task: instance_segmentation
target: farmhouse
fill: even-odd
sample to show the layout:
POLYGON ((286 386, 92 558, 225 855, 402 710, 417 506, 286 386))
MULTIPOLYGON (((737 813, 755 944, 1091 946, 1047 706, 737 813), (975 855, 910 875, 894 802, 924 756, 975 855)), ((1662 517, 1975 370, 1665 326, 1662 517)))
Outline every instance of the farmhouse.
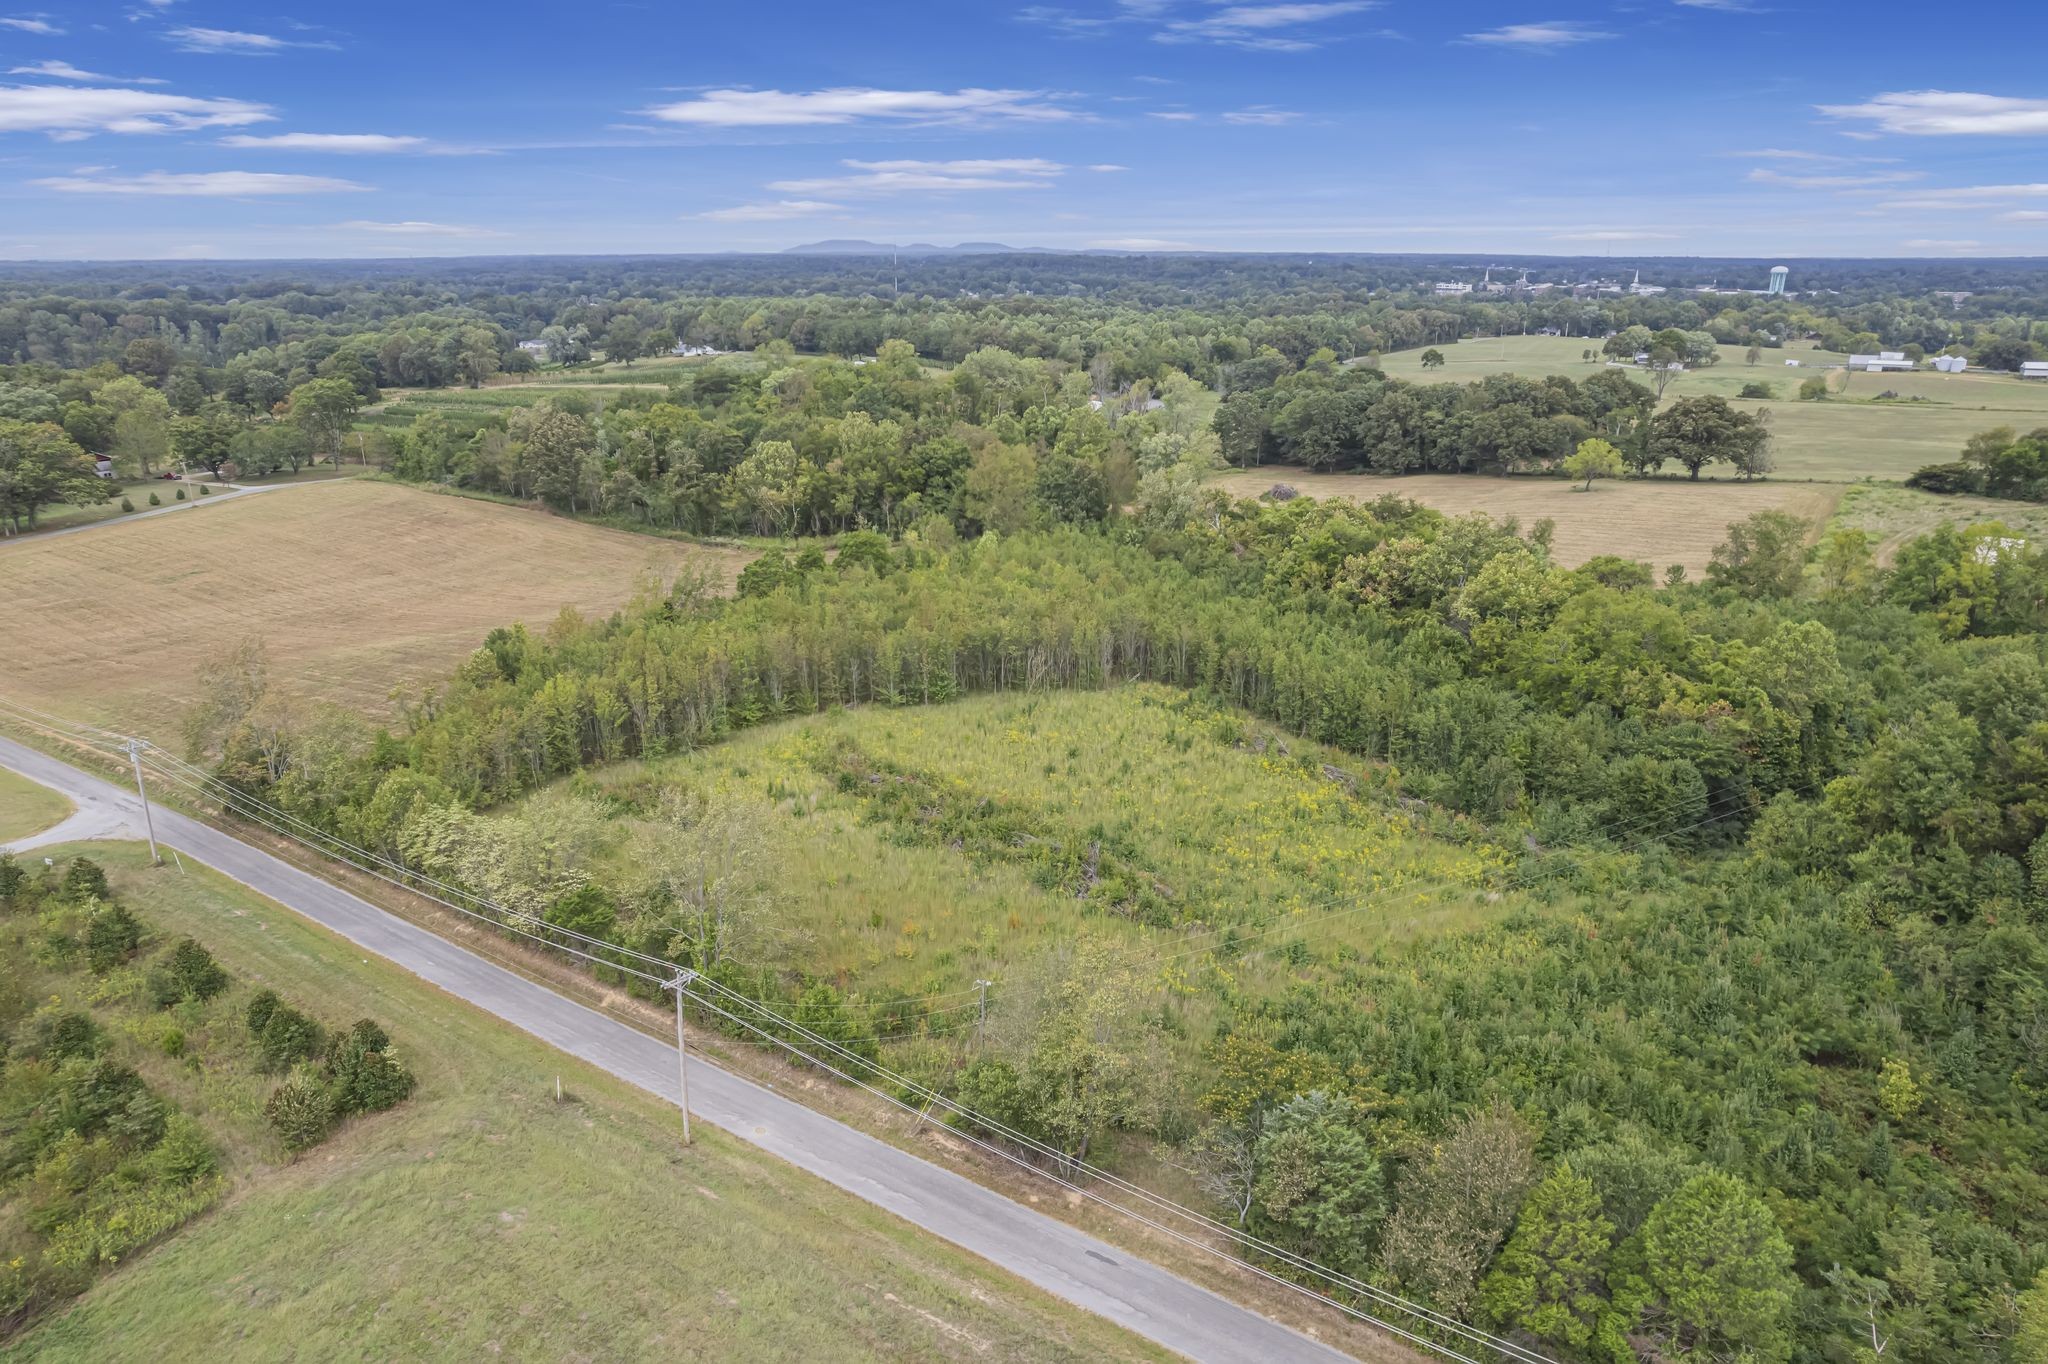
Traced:
POLYGON ((517 344, 517 349, 531 355, 540 356, 545 354, 547 350, 547 342, 537 339, 520 340, 517 344))
POLYGON ((2020 377, 2027 379, 2041 379, 2048 380, 2048 362, 2040 361, 2022 362, 2020 369, 2020 377))

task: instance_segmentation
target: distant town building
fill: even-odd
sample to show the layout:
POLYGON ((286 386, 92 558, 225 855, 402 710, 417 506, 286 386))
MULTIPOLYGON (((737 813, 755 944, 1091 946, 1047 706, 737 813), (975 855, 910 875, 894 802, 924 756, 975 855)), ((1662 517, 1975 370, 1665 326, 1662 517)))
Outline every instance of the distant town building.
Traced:
POLYGON ((1789 275, 1789 268, 1784 266, 1778 266, 1771 269, 1769 273, 1769 284, 1767 290, 1768 295, 1778 296, 1786 294, 1789 275))
POLYGON ((1632 282, 1628 288, 1630 294, 1640 296, 1649 296, 1663 293, 1667 291, 1666 286, 1648 285, 1642 284, 1640 280, 1640 271, 1636 270, 1632 282))
POLYGON ((1433 287, 1433 292, 1438 295, 1463 295, 1472 292, 1473 287, 1470 283, 1458 281, 1444 281, 1436 283, 1433 287))
POLYGON ((1850 369, 1876 373, 1914 370, 1917 366, 1901 352, 1886 351, 1873 355, 1851 355, 1847 362, 1850 369))

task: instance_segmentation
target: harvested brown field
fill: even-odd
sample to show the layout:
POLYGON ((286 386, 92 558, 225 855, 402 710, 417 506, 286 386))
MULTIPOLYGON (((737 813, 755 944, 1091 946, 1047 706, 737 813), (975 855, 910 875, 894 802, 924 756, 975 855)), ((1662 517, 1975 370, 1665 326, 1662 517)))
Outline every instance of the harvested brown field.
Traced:
POLYGON ((695 546, 598 528, 541 513, 382 483, 349 480, 243 496, 224 503, 0 547, 0 632, 8 641, 0 667, 0 695, 75 718, 132 728, 165 742, 175 741, 201 661, 252 635, 263 638, 273 672, 300 694, 372 713, 387 710, 392 689, 444 676, 495 627, 517 621, 543 630, 565 605, 598 614, 623 604, 649 572, 667 583, 687 564, 701 565, 728 587, 751 552, 695 546))
POLYGON ((1282 482, 1306 495, 1370 501, 1393 494, 1455 516, 1477 512, 1495 519, 1516 516, 1525 530, 1544 517, 1555 521, 1554 552, 1558 561, 1571 568, 1604 553, 1644 561, 1659 569, 1681 563, 1694 578, 1701 574, 1730 524, 1761 510, 1782 509, 1812 522, 1816 529, 1828 520, 1844 489, 1838 484, 1602 480, 1588 493, 1561 479, 1441 475, 1383 476, 1356 474, 1316 474, 1277 465, 1222 475, 1216 482, 1237 497, 1256 497, 1282 482))

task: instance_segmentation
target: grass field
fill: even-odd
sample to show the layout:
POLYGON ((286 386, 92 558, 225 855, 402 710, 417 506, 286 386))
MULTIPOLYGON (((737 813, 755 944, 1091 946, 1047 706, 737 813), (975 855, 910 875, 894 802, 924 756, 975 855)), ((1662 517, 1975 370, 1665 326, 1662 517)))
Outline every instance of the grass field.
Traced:
POLYGON ((1973 496, 1946 496, 1889 485, 1860 485, 1847 488, 1829 528, 1862 529, 1872 536, 1879 561, 1887 564, 1904 544, 1947 523, 1966 525, 1995 521, 2030 539, 2048 536, 2048 506, 1973 496))
POLYGON ((22 838, 49 828, 67 816, 72 808, 70 802, 57 793, 5 769, 0 769, 0 843, 22 838))
MULTIPOLYGON (((31 1329, 5 1356, 22 1360, 370 1358, 1023 1360, 1162 1359, 1163 1353, 713 1129, 682 1151, 672 1107, 559 1054, 205 870, 146 872, 136 845, 90 845, 134 910, 160 933, 198 935, 241 983, 268 986, 325 1017, 375 1016, 399 1043, 420 1087, 400 1108, 353 1123, 293 1165, 270 1162, 255 1136, 234 1161, 234 1188, 218 1208, 107 1276, 70 1310, 31 1329), (569 1098, 553 1102, 558 1072, 569 1098)), ((241 1098, 220 1094, 225 1125, 248 1122, 241 1098)), ((183 1104, 209 1092, 202 1075, 175 1091, 183 1104)))
MULTIPOLYGON (((1325 956, 1483 924, 1510 907, 1486 890, 1502 863, 1497 851, 1455 836, 1449 815, 1402 808, 1353 757, 1196 704, 1169 688, 1135 685, 1107 692, 977 697, 938 707, 851 710, 750 731, 716 747, 668 759, 620 764, 572 779, 571 789, 641 809, 658 788, 684 786, 740 802, 765 838, 777 896, 780 942, 760 950, 789 968, 879 997, 961 993, 978 977, 998 977, 1084 931, 1110 937, 1138 957, 1174 953, 1165 978, 1184 986, 1209 975, 1206 953, 1233 932, 1258 947, 1277 948, 1330 906, 1370 906, 1316 929, 1309 954, 1235 959, 1228 974, 1243 989, 1275 984, 1325 956), (969 837, 977 820, 1005 820, 994 854, 883 817, 864 778, 842 779, 849 743, 868 765, 916 773, 970 816, 950 827, 969 837), (1047 881, 1029 851, 1042 844, 1103 850, 1101 872, 1159 889, 1163 926, 1076 893, 1079 879, 1047 881)), ((629 877, 631 816, 618 819, 600 875, 629 877)), ((1213 996, 1189 990, 1190 1034, 1202 1038, 1213 996)))
POLYGON ((373 713, 387 709, 392 688, 441 678, 493 628, 519 620, 543 629, 565 605, 602 613, 629 598, 647 572, 668 581, 685 565, 699 565, 728 583, 749 555, 600 529, 530 511, 376 482, 345 480, 239 498, 216 508, 110 526, 79 535, 0 546, 0 624, 11 644, 5 687, 10 697, 81 719, 125 725, 173 742, 201 662, 247 636, 264 638, 273 670, 302 695, 373 713))
MULTIPOLYGON (((1836 394, 1823 402, 1797 402, 1796 387, 1820 365, 1840 364, 1846 356, 1799 347, 1765 351, 1757 367, 1743 363, 1744 348, 1723 346, 1719 365, 1679 376, 1666 391, 1665 402, 1696 394, 1715 394, 1735 402, 1742 385, 1757 380, 1775 385, 1780 397, 1771 401, 1740 400, 1742 408, 1770 413, 1778 478, 1852 482, 1867 478, 1899 480, 1925 464, 1953 460, 1971 434, 2005 424, 2022 431, 2048 425, 2048 384, 1982 371, 1953 375, 1925 372, 1879 375, 1854 372, 1836 394), (1878 400, 1887 391, 1896 392, 1903 401, 1878 400), (1784 364, 1792 357, 1803 361, 1801 369, 1784 364)), ((1384 356, 1380 366, 1389 375, 1416 381, 1472 381, 1497 372, 1539 377, 1556 373, 1581 380, 1601 370, 1606 362, 1581 357, 1599 341, 1572 337, 1475 338, 1439 348, 1447 363, 1439 370, 1423 370, 1420 349, 1384 356)))
POLYGON ((1389 494, 1410 499, 1454 516, 1478 511, 1494 519, 1517 516, 1525 530, 1546 516, 1556 522, 1553 549, 1559 563, 1572 568, 1601 553, 1650 562, 1656 568, 1682 563, 1694 578, 1701 574, 1729 524, 1763 509, 1783 509, 1819 525, 1827 520, 1843 490, 1838 484, 1769 481, 1757 483, 1617 480, 1598 482, 1590 493, 1563 479, 1430 475, 1392 477, 1358 474, 1313 474, 1280 465, 1223 474, 1216 483, 1238 497, 1256 497, 1281 482, 1313 497, 1347 497, 1367 502, 1389 494))

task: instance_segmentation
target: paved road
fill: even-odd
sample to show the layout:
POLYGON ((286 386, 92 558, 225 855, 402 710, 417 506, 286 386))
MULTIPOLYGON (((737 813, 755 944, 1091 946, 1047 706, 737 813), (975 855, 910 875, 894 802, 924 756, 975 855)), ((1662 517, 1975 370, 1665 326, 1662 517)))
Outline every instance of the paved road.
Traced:
MULTIPOLYGON (((1227 1364, 1315 1361, 1337 1364, 1350 1358, 1115 1247, 712 1065, 694 1060, 691 1069, 692 1113, 1067 1300, 1192 1359, 1227 1364)), ((675 1048, 536 984, 218 830, 158 806, 155 825, 158 838, 313 921, 570 1054, 673 1102, 678 1098, 675 1048)), ((28 747, 0 738, 0 765, 54 788, 86 808, 136 821, 139 811, 133 794, 28 747)))
MULTIPOLYGON (((35 531, 0 540, 0 546, 35 543, 58 537, 78 534, 199 507, 216 505, 248 495, 277 491, 302 484, 278 484, 274 485, 229 485, 228 491, 201 497, 195 493, 185 502, 175 502, 159 507, 49 531, 35 531)), ((163 487, 177 486, 166 482, 163 487)))

